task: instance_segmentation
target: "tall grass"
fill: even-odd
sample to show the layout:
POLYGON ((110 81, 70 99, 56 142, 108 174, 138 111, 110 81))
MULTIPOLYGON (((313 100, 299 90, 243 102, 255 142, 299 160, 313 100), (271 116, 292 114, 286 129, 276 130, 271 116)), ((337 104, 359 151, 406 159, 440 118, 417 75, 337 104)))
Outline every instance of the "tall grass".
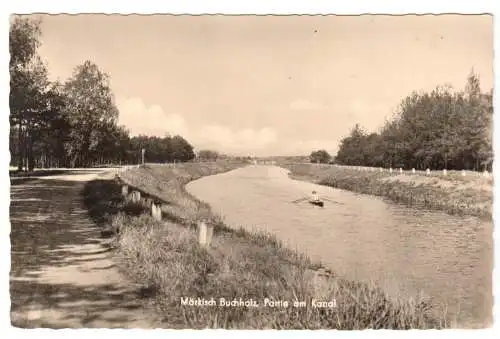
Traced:
POLYGON ((143 284, 148 296, 163 317, 163 327, 176 328, 278 329, 381 329, 442 328, 447 326, 444 318, 436 316, 424 300, 391 300, 377 287, 343 279, 332 274, 322 274, 317 271, 317 266, 305 256, 284 246, 275 236, 262 233, 253 233, 240 229, 232 230, 210 213, 209 207, 190 196, 183 188, 184 184, 191 179, 227 170, 227 167, 206 167, 196 163, 174 170, 166 168, 142 168, 129 171, 126 175, 127 182, 142 183, 141 189, 153 191, 169 203, 164 209, 169 215, 169 221, 157 222, 145 213, 138 216, 129 210, 137 211, 137 207, 128 202, 124 202, 120 213, 113 218, 114 227, 120 231, 115 241, 126 272, 135 280, 143 284), (201 217, 209 217, 217 224, 212 245, 206 249, 198 246, 196 233, 191 226, 201 217), (227 300, 254 300, 260 307, 225 307, 219 305, 220 298, 227 300), (181 299, 190 298, 214 299, 216 306, 191 306, 182 304, 181 299), (288 302, 288 307, 273 307, 264 305, 265 299, 288 302), (318 308, 312 304, 318 301, 331 301, 330 308, 318 308), (294 307, 294 302, 305 302, 304 307, 294 307))
POLYGON ((402 176, 386 172, 370 171, 358 171, 353 169, 333 166, 319 166, 311 164, 282 164, 281 166, 291 171, 290 175, 293 179, 312 181, 318 184, 365 194, 375 195, 387 198, 393 202, 405 204, 412 207, 439 210, 455 215, 469 215, 491 220, 493 199, 491 179, 484 178, 480 176, 470 176, 465 178, 457 174, 451 174, 447 176, 429 177, 422 174, 414 174, 406 173, 402 176))

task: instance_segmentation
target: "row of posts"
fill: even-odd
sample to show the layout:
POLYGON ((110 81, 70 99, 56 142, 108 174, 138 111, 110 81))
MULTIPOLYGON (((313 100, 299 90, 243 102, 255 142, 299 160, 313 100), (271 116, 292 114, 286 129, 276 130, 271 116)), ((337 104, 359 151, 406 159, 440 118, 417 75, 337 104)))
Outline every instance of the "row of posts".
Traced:
MULTIPOLYGON (((202 220, 197 222, 198 236, 198 241, 201 247, 206 247, 210 246, 213 236, 214 228, 212 224, 206 220, 202 220)), ((151 215, 155 220, 160 221, 162 220, 162 213, 161 204, 155 203, 155 201, 151 199, 151 215)), ((132 191, 130 194, 130 198, 132 202, 139 203, 141 200, 141 193, 138 191, 132 191)), ((128 185, 122 185, 122 194, 125 198, 129 196, 129 189, 128 185)))
MULTIPOLYGON (((360 171, 374 171, 378 168, 373 167, 350 166, 345 166, 335 165, 333 166, 342 167, 346 167, 359 170, 360 171)), ((402 168, 397 169, 389 168, 389 173, 393 173, 397 171, 400 173, 398 174, 403 174, 404 172, 402 168)), ((484 178, 485 177, 489 177, 490 176, 490 172, 489 172, 485 170, 483 173, 484 178)), ((447 169, 443 169, 441 173, 445 176, 449 175, 447 169)), ((431 171, 428 167, 425 172, 427 176, 431 174, 431 171)), ((461 173, 462 177, 467 175, 465 170, 462 170, 461 173)), ((416 173, 416 169, 412 167, 411 173, 414 174, 416 173)), ((378 172, 384 172, 384 168, 381 167, 377 169, 380 171, 378 172)), ((325 166, 330 166, 332 165, 328 165, 322 164, 325 166)))
MULTIPOLYGON (((447 176, 448 172, 447 169, 443 169, 441 173, 445 176, 447 176)), ((482 176, 489 177, 490 173, 488 171, 484 171, 482 176)), ((430 175, 431 173, 430 169, 428 167, 425 172, 427 174, 425 175, 430 175)), ((461 176, 466 176, 466 171, 464 170, 461 171, 461 176)), ((412 168, 411 172, 413 173, 411 174, 415 174, 416 172, 415 168, 412 168)), ((402 174, 403 174, 403 169, 401 168, 399 168, 399 173, 402 174)), ((392 173, 393 173, 393 169, 391 168, 389 168, 389 172, 392 173)), ((383 172, 383 168, 380 168, 380 172, 383 172)), ((359 167, 358 169, 360 169, 359 167)))
MULTIPOLYGON (((138 191, 132 191, 129 196, 129 190, 128 185, 123 185, 122 188, 122 197, 126 197, 130 196, 130 200, 135 203, 139 203, 141 200, 141 193, 138 191)), ((151 214, 154 219, 160 221, 162 220, 162 215, 161 204, 157 204, 154 200, 151 200, 151 214)))

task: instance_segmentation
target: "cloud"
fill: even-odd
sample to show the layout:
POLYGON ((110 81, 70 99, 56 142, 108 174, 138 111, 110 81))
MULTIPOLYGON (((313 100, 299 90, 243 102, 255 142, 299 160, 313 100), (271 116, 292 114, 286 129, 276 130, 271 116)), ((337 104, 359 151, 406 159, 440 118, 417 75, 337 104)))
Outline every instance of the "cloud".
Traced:
POLYGON ((147 107, 141 99, 135 98, 123 98, 117 99, 117 105, 120 112, 119 119, 119 123, 124 125, 130 130, 132 137, 140 134, 162 136, 168 133, 172 135, 178 134, 184 137, 198 149, 207 148, 211 148, 223 152, 247 152, 260 151, 264 150, 278 140, 277 132, 273 128, 265 127, 256 130, 251 128, 237 129, 218 124, 210 124, 199 126, 189 126, 184 118, 178 114, 166 114, 159 105, 154 105, 147 107))
POLYGON ((187 137, 189 133, 186 122, 182 116, 178 114, 166 114, 159 105, 153 105, 148 108, 140 98, 132 97, 134 98, 121 98, 117 99, 117 104, 119 111, 119 124, 125 125, 129 129, 132 136, 136 136, 140 134, 162 136, 168 133, 173 135, 178 134, 187 137))
POLYGON ((293 110, 317 110, 323 108, 323 104, 317 103, 302 99, 298 99, 290 103, 289 108, 293 110))
MULTIPOLYGON (((117 105, 120 111, 119 123, 126 126, 130 131, 132 137, 141 134, 148 135, 163 136, 167 133, 174 135, 178 134, 184 137, 197 149, 211 149, 232 154, 267 155, 276 155, 309 154, 312 150, 325 149, 333 155, 338 147, 338 140, 322 140, 318 139, 308 140, 299 140, 295 138, 280 138, 278 132, 270 126, 257 129, 247 128, 235 129, 225 125, 217 124, 207 124, 199 126, 188 124, 182 115, 174 113, 167 113, 158 105, 147 106, 140 98, 133 97, 131 98, 117 98, 117 105)), ((305 101, 295 106, 306 107, 305 101)))
MULTIPOLYGON (((158 105, 147 106, 140 98, 133 97, 131 98, 117 98, 117 105, 120 111, 119 123, 126 126, 130 131, 132 137, 141 134, 148 135, 163 136, 167 133, 174 135, 178 134, 184 137, 197 149, 207 148, 234 154, 276 155, 283 154, 309 154, 312 150, 325 149, 329 152, 336 152, 338 145, 336 140, 300 140, 293 138, 279 138, 278 132, 270 126, 257 129, 247 128, 235 129, 225 125, 217 124, 209 124, 198 126, 188 124, 182 115, 174 113, 167 113, 158 105)), ((305 102, 295 105, 305 107, 305 102)))

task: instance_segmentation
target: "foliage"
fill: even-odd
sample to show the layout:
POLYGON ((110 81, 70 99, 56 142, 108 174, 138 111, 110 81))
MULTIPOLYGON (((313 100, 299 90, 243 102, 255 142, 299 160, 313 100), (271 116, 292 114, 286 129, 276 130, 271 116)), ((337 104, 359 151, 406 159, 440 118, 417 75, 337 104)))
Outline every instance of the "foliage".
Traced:
POLYGON ((316 163, 326 163, 330 162, 331 158, 330 154, 325 150, 316 150, 318 151, 313 151, 309 157, 311 162, 316 163))
POLYGON ((16 146, 11 145, 11 150, 15 149, 18 156, 17 162, 22 166, 22 162, 27 162, 31 168, 33 163, 30 161, 31 147, 33 140, 33 130, 37 128, 38 124, 46 118, 45 114, 48 110, 46 90, 48 86, 47 70, 37 54, 37 50, 40 45, 41 32, 40 27, 40 22, 18 17, 11 25, 9 33, 9 44, 10 58, 9 62, 10 84, 9 103, 12 110, 9 119, 12 129, 10 134, 15 136, 16 146))
POLYGON ((448 87, 438 87, 429 93, 412 93, 402 101, 394 119, 386 122, 380 133, 366 133, 357 123, 348 137, 341 141, 336 159, 337 163, 346 165, 425 169, 490 169, 493 157, 492 140, 492 122, 493 114, 492 93, 481 93, 479 77, 471 71, 464 92, 454 92, 448 87))
POLYGON ((202 161, 213 161, 217 160, 220 156, 218 152, 211 150, 200 150, 198 153, 197 158, 202 161))
MULTIPOLYGON (((172 137, 168 135, 162 138, 153 136, 149 136, 139 135, 141 136, 134 137, 130 139, 130 147, 131 153, 140 158, 141 149, 145 149, 145 162, 161 163, 179 161, 188 161, 194 159, 194 154, 193 147, 183 138, 177 135, 172 137)), ((132 162, 137 161, 133 159, 128 159, 132 162)))

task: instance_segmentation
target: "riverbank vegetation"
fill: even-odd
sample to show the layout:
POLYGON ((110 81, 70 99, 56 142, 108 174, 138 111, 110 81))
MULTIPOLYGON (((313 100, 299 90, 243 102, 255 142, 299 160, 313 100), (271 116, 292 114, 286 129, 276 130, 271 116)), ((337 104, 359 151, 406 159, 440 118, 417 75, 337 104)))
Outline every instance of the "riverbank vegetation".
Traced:
POLYGON ((392 173, 386 170, 382 173, 377 169, 370 170, 366 169, 362 170, 340 166, 284 163, 279 165, 291 171, 290 175, 293 179, 309 181, 319 184, 364 194, 376 195, 387 198, 394 202, 408 205, 413 207, 445 211, 451 214, 477 216, 491 221, 493 204, 493 180, 490 176, 486 177, 479 173, 469 172, 464 176, 458 171, 450 171, 445 175, 433 173, 431 176, 421 172, 412 173, 407 171, 402 174, 396 172, 392 173))
POLYGON ((479 75, 470 72, 464 91, 456 91, 446 86, 439 86, 429 93, 421 92, 414 92, 402 101, 392 119, 387 121, 379 132, 368 133, 357 123, 349 135, 341 140, 337 154, 332 158, 324 149, 310 153, 309 164, 286 161, 279 161, 280 165, 290 170, 292 178, 311 181, 324 185, 356 192, 384 197, 398 203, 403 203, 410 206, 444 211, 453 214, 471 215, 491 220, 493 199, 492 188, 493 184, 491 176, 486 177, 472 173, 462 176, 458 170, 491 171, 493 160, 492 135, 493 121, 493 91, 486 93, 481 92, 479 75), (427 170, 448 170, 446 175, 425 175, 420 171, 427 170), (330 162, 344 166, 315 166, 310 163, 324 164, 330 162), (347 166, 372 167, 357 170, 347 166), (398 175, 400 169, 407 170, 404 174, 398 175), (387 171, 394 168, 394 174, 387 171), (379 168, 386 168, 381 173, 379 168), (416 173, 407 172, 414 169, 416 173))
POLYGON ((451 87, 439 86, 429 93, 415 92, 403 99, 391 120, 387 121, 379 132, 368 133, 357 123, 348 136, 341 140, 335 159, 335 163, 345 165, 411 169, 424 170, 428 168, 432 170, 450 169, 455 170, 491 170, 493 158, 492 138, 493 124, 493 89, 487 93, 481 93, 479 76, 470 72, 464 91, 455 91, 451 87))
MULTIPOLYGON (((145 302, 154 304, 156 309, 163 317, 163 326, 170 328, 322 329, 355 329, 378 328, 406 329, 413 328, 441 328, 447 326, 444 315, 436 315, 426 300, 390 300, 378 287, 343 279, 323 270, 323 276, 317 273, 320 266, 311 262, 307 257, 286 247, 273 236, 260 233, 251 233, 242 229, 231 229, 224 224, 221 218, 211 213, 209 206, 196 200, 185 191, 184 185, 191 180, 237 167, 242 164, 182 164, 174 168, 162 166, 148 166, 132 169, 123 173, 123 180, 140 186, 141 190, 160 196, 167 203, 163 210, 166 221, 154 221, 149 214, 130 202, 123 201, 119 203, 119 212, 110 219, 111 228, 117 230, 116 245, 125 272, 136 281, 144 285, 145 302), (182 305, 181 298, 190 298, 208 301, 213 298, 218 305, 221 297, 228 301, 253 300, 261 307, 194 306, 182 305), (211 247, 203 248, 198 245, 195 225, 201 217, 215 224, 214 237, 211 247), (321 300, 335 302, 336 307, 319 308, 312 305, 321 300), (263 306, 266 298, 280 307, 263 306), (305 302, 304 307, 294 307, 293 302, 305 302), (284 308, 284 300, 289 304, 284 308)), ((115 197, 106 197, 110 201, 120 200, 120 187, 114 190, 115 197)), ((92 202, 98 199, 86 199, 92 202)))

